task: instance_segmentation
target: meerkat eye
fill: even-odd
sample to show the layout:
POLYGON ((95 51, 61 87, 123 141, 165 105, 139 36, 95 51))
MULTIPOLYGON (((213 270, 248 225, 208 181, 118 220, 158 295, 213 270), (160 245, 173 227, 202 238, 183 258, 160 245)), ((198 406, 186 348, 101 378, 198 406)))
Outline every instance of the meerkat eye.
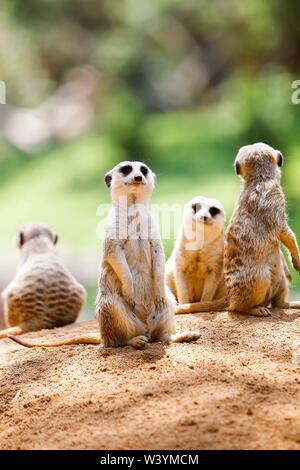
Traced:
POLYGON ((215 207, 211 207, 209 210, 211 216, 214 217, 222 212, 221 211, 219 208, 215 207))
POLYGON ((119 172, 123 174, 123 176, 127 176, 131 173, 133 169, 131 165, 126 165, 122 166, 119 170, 119 172))
POLYGON ((141 165, 140 170, 144 177, 145 175, 145 178, 148 174, 148 168, 146 166, 142 166, 141 165))
POLYGON ((201 211, 201 204, 197 203, 193 203, 195 204, 192 204, 192 209, 195 215, 200 209, 201 211))

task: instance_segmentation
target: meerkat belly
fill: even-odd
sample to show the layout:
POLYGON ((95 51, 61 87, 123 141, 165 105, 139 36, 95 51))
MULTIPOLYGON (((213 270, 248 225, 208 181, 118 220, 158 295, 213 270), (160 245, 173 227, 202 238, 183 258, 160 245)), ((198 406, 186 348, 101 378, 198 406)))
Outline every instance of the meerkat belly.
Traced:
POLYGON ((203 263, 199 262, 195 262, 190 264, 187 270, 188 283, 189 297, 190 302, 196 302, 201 301, 203 291, 206 278, 207 278, 208 270, 207 266, 203 263))
POLYGON ((131 240, 126 243, 125 250, 126 257, 133 279, 134 284, 135 300, 137 306, 145 307, 146 309, 153 304, 153 284, 152 267, 151 248, 149 240, 131 240))

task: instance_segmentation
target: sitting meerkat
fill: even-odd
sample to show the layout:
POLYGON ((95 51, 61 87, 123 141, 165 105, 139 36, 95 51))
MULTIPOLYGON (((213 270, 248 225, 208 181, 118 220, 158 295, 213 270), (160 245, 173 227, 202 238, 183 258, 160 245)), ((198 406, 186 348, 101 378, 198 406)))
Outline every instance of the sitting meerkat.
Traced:
MULTIPOLYGON (((194 332, 176 333, 175 328, 175 299, 165 284, 165 261, 164 252, 159 232, 153 219, 148 209, 148 204, 155 185, 155 174, 144 164, 137 161, 127 161, 118 164, 109 172, 105 176, 105 181, 111 192, 112 204, 103 249, 103 254, 96 307, 99 320, 100 335, 89 334, 61 341, 41 344, 44 346, 57 346, 65 344, 94 343, 100 343, 104 346, 116 347, 129 345, 135 348, 143 348, 149 341, 174 342, 188 342, 198 339, 200 335, 194 332)), ((38 344, 23 341, 17 341, 26 346, 38 346, 38 344)))
POLYGON ((39 223, 27 223, 21 227, 17 235, 17 244, 21 252, 21 263, 14 279, 2 293, 6 323, 11 327, 0 332, 0 338, 4 338, 10 334, 18 335, 27 332, 66 325, 76 320, 84 303, 86 295, 85 289, 80 285, 68 270, 58 255, 55 246, 59 237, 46 225, 39 223))
POLYGON ((285 203, 285 198, 280 185, 281 174, 280 169, 283 163, 283 157, 280 152, 263 143, 242 147, 239 151, 235 161, 236 172, 243 180, 242 188, 226 235, 224 257, 224 263, 225 277, 229 301, 229 311, 246 313, 258 316, 267 316, 271 314, 269 306, 276 308, 300 308, 300 303, 294 302, 287 302, 290 277, 288 269, 280 249, 281 242, 290 253, 294 268, 300 273, 300 259, 298 245, 294 234, 288 224, 285 203))
POLYGON ((203 196, 197 196, 187 203, 184 210, 183 219, 173 251, 166 265, 166 283, 174 294, 179 304, 176 308, 176 313, 186 313, 221 310, 226 308, 227 304, 225 282, 223 268, 224 234, 225 211, 219 200, 207 198, 203 196))

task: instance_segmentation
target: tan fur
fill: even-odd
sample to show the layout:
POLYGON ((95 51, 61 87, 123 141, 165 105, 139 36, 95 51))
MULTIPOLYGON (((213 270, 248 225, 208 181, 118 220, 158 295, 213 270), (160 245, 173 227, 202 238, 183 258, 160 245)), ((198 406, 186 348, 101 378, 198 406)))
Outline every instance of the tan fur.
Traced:
POLYGON ((166 280, 167 284, 175 296, 179 304, 176 308, 176 313, 190 313, 225 309, 227 305, 225 283, 223 267, 224 233, 225 212, 223 206, 219 201, 201 196, 197 196, 186 204, 184 211, 182 224, 180 228, 173 252, 166 265, 166 280), (211 210, 218 210, 215 215, 211 210))
POLYGON ((46 328, 51 328, 66 325, 75 321, 79 314, 85 299, 86 291, 74 278, 56 252, 55 244, 58 237, 52 232, 48 226, 38 223, 29 223, 22 226, 17 236, 18 244, 21 251, 21 262, 15 277, 2 294, 4 302, 6 323, 10 328, 0 332, 0 339, 10 334, 14 335, 46 328))
POLYGON ((91 332, 73 337, 60 340, 49 341, 33 342, 27 340, 22 337, 14 336, 13 334, 9 334, 6 336, 21 345, 29 348, 36 347, 56 347, 65 345, 88 344, 100 344, 101 342, 99 333, 93 333, 91 332))
POLYGON ((280 152, 265 144, 260 143, 241 148, 237 156, 235 163, 236 170, 243 180, 242 189, 226 234, 224 263, 226 284, 229 298, 229 310, 259 316, 267 316, 271 314, 269 307, 288 308, 300 308, 300 303, 288 303, 289 273, 280 249, 281 242, 290 252, 294 267, 300 274, 300 262, 299 251, 295 236, 288 224, 285 203, 285 198, 280 185, 280 168, 283 158, 280 152))
POLYGON ((112 201, 112 210, 107 230, 107 236, 105 241, 97 304, 101 337, 105 346, 120 346, 128 344, 134 347, 142 347, 149 341, 189 341, 199 338, 198 334, 193 332, 182 335, 175 335, 175 321, 174 317, 175 301, 171 293, 166 288, 164 280, 165 274, 165 261, 164 252, 158 229, 147 207, 155 182, 155 176, 149 168, 147 176, 142 175, 140 169, 143 164, 139 162, 122 162, 105 176, 111 189, 112 201), (135 230, 122 239, 113 239, 114 228, 120 225, 122 220, 129 227, 135 217, 137 221, 148 220, 151 233, 146 233, 141 238, 135 230), (125 178, 120 172, 120 168, 127 164, 132 165, 133 171, 125 178), (122 211, 120 202, 125 199, 129 214, 122 211), (134 181, 135 176, 142 176, 141 184, 135 186, 134 181))
MULTIPOLYGON (((147 207, 155 184, 155 176, 150 169, 140 162, 122 162, 112 169, 105 177, 106 184, 111 188, 112 204, 107 227, 103 249, 103 253, 96 307, 99 320, 100 333, 102 345, 115 347, 129 345, 135 348, 143 348, 150 341, 177 342, 197 340, 200 334, 193 332, 176 334, 174 314, 175 308, 175 299, 166 287, 164 282, 165 270, 165 263, 164 252, 158 229, 147 207), (128 175, 124 175, 121 170, 128 165, 133 169, 128 175), (140 231, 140 226, 145 227, 144 221, 148 221, 148 228, 147 233, 140 231), (142 173, 142 168, 146 171, 146 175, 142 173), (137 177, 141 181, 134 181, 137 177)), ((89 335, 82 337, 72 338, 68 340, 48 343, 41 346, 57 346, 63 344, 77 344, 83 342, 88 342, 89 335)), ((27 346, 37 345, 30 342, 22 342, 27 346)), ((92 336, 93 342, 97 342, 97 337, 92 336)))

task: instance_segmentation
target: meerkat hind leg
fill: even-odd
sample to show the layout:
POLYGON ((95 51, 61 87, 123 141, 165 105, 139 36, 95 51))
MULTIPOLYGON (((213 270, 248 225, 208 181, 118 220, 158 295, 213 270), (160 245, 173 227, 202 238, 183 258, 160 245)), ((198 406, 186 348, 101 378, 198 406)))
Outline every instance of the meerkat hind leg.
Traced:
POLYGON ((195 341, 200 338, 200 333, 194 331, 178 332, 176 334, 175 323, 176 322, 170 321, 170 323, 163 323, 151 333, 151 337, 152 341, 156 341, 166 343, 175 343, 190 342, 195 341))
POLYGON ((196 341, 200 336, 199 332, 189 331, 180 333, 176 333, 176 325, 174 313, 174 303, 172 297, 169 297, 168 301, 168 305, 166 309, 160 317, 158 322, 150 329, 151 341, 157 342, 168 343, 176 343, 196 341))
POLYGON ((103 347, 119 347, 128 345, 137 349, 144 348, 149 339, 146 334, 146 327, 130 309, 124 300, 119 296, 115 296, 113 299, 109 297, 103 299, 99 307, 100 313, 99 318, 100 334, 103 341, 103 347))
POLYGON ((271 316, 271 310, 267 307, 263 306, 259 306, 247 310, 247 313, 253 316, 262 317, 267 317, 271 316))
POLYGON ((286 278, 283 278, 280 283, 280 285, 277 292, 273 298, 271 302, 272 307, 275 308, 287 309, 290 308, 290 304, 287 300, 288 296, 288 284, 286 278))
POLYGON ((289 293, 288 282, 286 278, 283 278, 280 284, 278 291, 272 300, 272 306, 273 308, 286 309, 300 309, 300 302, 298 301, 293 301, 289 302, 287 299, 289 293))
POLYGON ((240 313, 260 317, 269 317, 271 314, 271 310, 267 307, 270 303, 271 299, 270 300, 269 296, 271 285, 271 279, 266 278, 264 275, 261 275, 251 287, 242 289, 242 288, 232 296, 229 308, 229 311, 236 313, 240 313))
POLYGON ((252 307, 248 307, 248 308, 243 306, 239 307, 240 306, 235 306, 235 308, 229 308, 229 311, 233 313, 237 313, 246 314, 253 316, 262 317, 267 317, 271 316, 271 310, 267 307, 263 305, 259 305, 259 306, 252 307))

